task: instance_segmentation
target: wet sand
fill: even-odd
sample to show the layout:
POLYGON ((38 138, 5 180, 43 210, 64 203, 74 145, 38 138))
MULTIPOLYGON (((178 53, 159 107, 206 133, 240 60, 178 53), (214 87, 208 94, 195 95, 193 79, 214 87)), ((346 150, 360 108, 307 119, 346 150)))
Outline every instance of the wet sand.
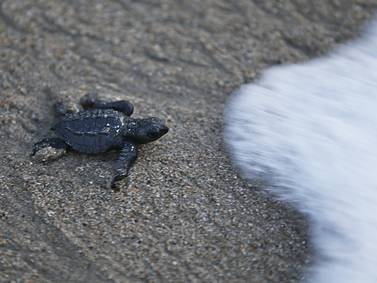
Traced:
POLYGON ((231 165, 222 141, 223 111, 229 94, 241 84, 254 80, 261 71, 271 65, 302 61, 322 54, 335 45, 352 37, 375 10, 377 3, 371 0, 357 1, 301 1, 158 1, 53 1, 41 0, 27 1, 10 0, 1 2, 0 21, 0 282, 205 282, 298 282, 312 254, 309 243, 307 221, 297 211, 273 199, 264 192, 263 184, 245 182, 231 165), (34 142, 47 135, 53 118, 52 104, 60 100, 75 102, 88 91, 96 91, 111 98, 130 99, 135 105, 135 116, 155 115, 166 119, 172 130, 164 138, 141 149, 139 158, 131 172, 129 187, 115 193, 105 188, 116 153, 97 156, 70 154, 55 162, 47 164, 36 163, 28 157, 34 142))

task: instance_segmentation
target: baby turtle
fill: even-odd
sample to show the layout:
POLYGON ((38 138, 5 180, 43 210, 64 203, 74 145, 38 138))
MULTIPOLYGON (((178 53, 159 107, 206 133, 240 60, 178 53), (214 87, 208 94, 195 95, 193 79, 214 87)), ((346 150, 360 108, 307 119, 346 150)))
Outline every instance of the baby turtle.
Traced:
POLYGON ((87 94, 79 101, 84 110, 74 113, 68 113, 69 110, 62 105, 57 105, 57 112, 62 115, 58 122, 52 129, 56 133, 56 137, 44 139, 34 145, 32 155, 33 156, 39 152, 53 149, 59 152, 71 149, 80 153, 93 154, 99 154, 114 149, 120 149, 120 153, 115 165, 115 174, 111 181, 111 187, 116 190, 116 183, 126 177, 131 166, 137 157, 138 145, 148 143, 156 140, 168 132, 168 128, 162 119, 152 117, 141 119, 132 118, 130 117, 133 112, 133 105, 129 102, 124 100, 111 102, 105 102, 97 98, 97 96, 92 94, 87 94))

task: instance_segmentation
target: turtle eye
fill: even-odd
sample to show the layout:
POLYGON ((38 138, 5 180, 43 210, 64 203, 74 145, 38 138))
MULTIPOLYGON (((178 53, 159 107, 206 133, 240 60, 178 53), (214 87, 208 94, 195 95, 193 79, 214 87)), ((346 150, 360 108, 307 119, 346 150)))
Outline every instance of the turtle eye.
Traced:
POLYGON ((154 131, 149 132, 147 135, 148 137, 153 139, 158 137, 159 135, 158 131, 152 130, 154 131))
POLYGON ((153 139, 157 139, 159 138, 168 132, 168 128, 164 125, 159 125, 155 127, 146 135, 150 138, 153 139))

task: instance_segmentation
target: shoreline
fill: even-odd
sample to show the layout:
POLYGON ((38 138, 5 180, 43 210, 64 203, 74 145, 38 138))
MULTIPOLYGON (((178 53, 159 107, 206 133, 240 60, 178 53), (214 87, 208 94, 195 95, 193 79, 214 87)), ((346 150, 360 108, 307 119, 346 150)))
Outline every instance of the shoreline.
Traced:
POLYGON ((262 70, 272 65, 306 60, 324 53, 337 44, 352 37, 377 6, 372 1, 335 7, 322 1, 310 12, 310 0, 301 5, 288 1, 283 5, 274 3, 213 1, 197 3, 179 3, 167 0, 159 4, 125 1, 99 1, 89 6, 80 1, 54 2, 41 0, 35 5, 26 5, 20 0, 2 2, 0 14, 1 69, 0 100, 0 157, 0 267, 0 281, 23 280, 54 282, 61 280, 77 282, 136 282, 140 281, 175 282, 298 282, 310 257, 306 221, 298 212, 267 195, 258 183, 248 183, 238 175, 224 150, 223 137, 223 110, 230 93, 244 83, 252 81, 262 70), (135 165, 130 172, 130 188, 114 193, 103 188, 111 173, 115 153, 92 157, 74 153, 47 165, 33 163, 28 157, 32 144, 46 134, 51 121, 53 103, 58 99, 77 101, 85 93, 93 90, 110 96, 131 100, 135 105, 135 117, 155 115, 166 119, 171 130, 167 136, 153 144, 144 146, 135 165))

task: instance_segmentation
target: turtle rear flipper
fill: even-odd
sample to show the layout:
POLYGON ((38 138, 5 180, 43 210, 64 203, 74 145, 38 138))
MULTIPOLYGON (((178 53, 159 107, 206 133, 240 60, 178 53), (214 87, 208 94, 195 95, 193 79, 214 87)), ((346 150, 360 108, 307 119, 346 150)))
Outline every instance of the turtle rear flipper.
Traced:
POLYGON ((55 160, 59 158, 64 155, 69 147, 64 141, 64 140, 57 138, 46 138, 34 144, 33 149, 33 150, 30 156, 34 159, 38 161, 43 162, 55 160))

